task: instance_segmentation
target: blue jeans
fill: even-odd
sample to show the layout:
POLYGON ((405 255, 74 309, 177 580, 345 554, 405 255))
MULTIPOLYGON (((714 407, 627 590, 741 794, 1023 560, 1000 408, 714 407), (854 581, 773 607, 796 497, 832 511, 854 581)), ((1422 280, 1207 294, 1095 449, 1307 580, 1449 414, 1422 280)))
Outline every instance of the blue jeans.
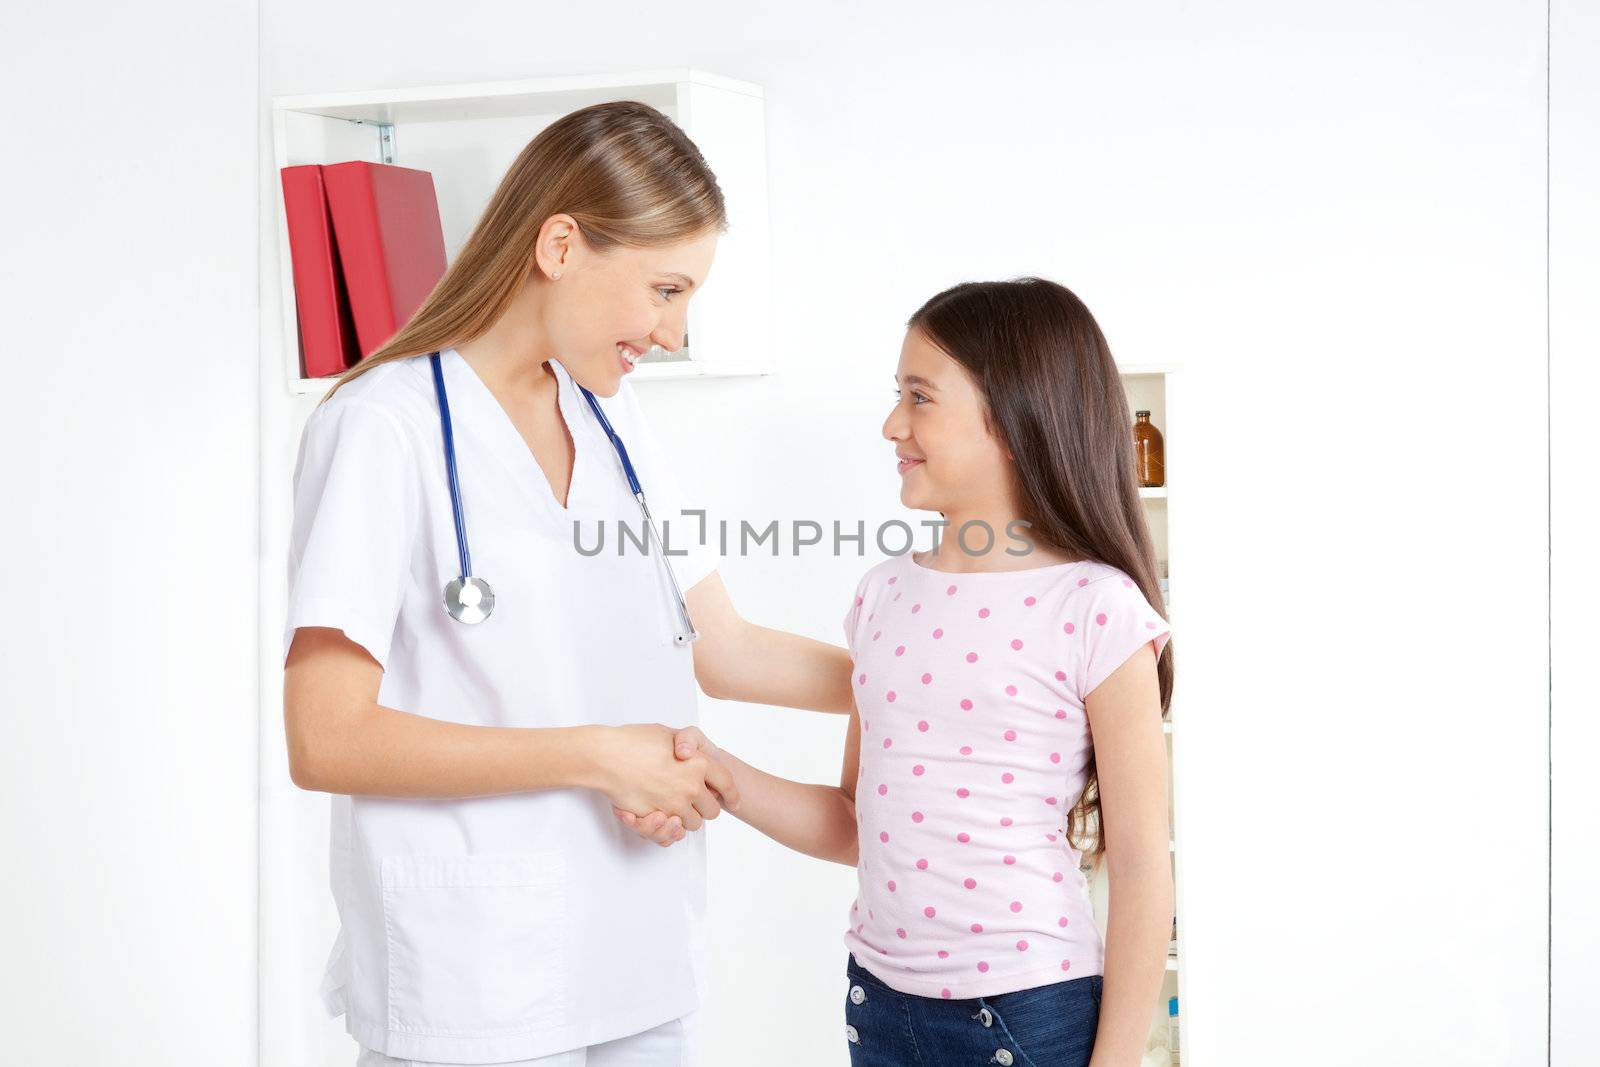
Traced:
POLYGON ((852 1067, 965 1067, 992 1064, 1013 1067, 1085 1067, 1089 1062, 1097 1028, 1103 981, 1101 975, 1091 975, 991 997, 961 1000, 944 1000, 899 993, 875 978, 850 955, 847 965, 846 1030, 852 1067))

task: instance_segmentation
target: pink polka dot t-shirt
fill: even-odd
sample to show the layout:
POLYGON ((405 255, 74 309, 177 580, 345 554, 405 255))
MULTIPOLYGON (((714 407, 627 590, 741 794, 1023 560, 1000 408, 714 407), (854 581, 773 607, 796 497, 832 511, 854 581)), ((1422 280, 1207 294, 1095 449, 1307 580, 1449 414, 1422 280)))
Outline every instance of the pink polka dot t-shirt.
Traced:
POLYGON ((856 800, 859 838, 858 893, 844 941, 860 963, 893 989, 915 995, 964 999, 994 995, 1102 972, 1103 950, 1076 851, 1066 841, 1064 823, 1084 784, 1091 747, 1084 698, 1148 641, 1160 655, 1170 627, 1122 570, 1088 560, 1017 571, 955 574, 926 568, 906 554, 880 563, 864 575, 844 621, 862 733, 856 800))

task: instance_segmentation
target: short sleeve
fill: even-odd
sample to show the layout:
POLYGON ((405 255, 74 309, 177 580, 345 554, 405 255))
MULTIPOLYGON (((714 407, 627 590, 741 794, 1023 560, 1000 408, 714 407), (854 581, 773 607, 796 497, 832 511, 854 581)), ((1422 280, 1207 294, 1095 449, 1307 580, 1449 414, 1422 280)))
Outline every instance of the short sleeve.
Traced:
POLYGON ((1081 665, 1078 673, 1080 699, 1084 699, 1146 643, 1153 641, 1158 658, 1170 637, 1170 625, 1150 604, 1136 584, 1124 574, 1118 574, 1095 580, 1070 602, 1074 605, 1072 623, 1082 635, 1081 665))
MULTIPOLYGON (((666 546, 668 557, 681 588, 685 594, 716 569, 718 558, 709 531, 711 521, 705 510, 687 497, 670 460, 665 454, 629 383, 625 382, 616 399, 623 400, 628 418, 628 428, 616 427, 633 463, 648 505, 666 546)), ((601 405, 611 412, 610 402, 601 405)))
POLYGON ((849 607, 843 619, 843 628, 845 636, 845 646, 854 654, 856 634, 864 601, 864 596, 867 585, 867 577, 863 576, 858 582, 849 607))
POLYGON ((363 647, 385 668, 404 593, 417 529, 420 492, 411 446, 393 416, 375 404, 337 397, 320 405, 305 423, 294 473, 292 527, 288 560, 288 612, 282 641, 286 658, 296 629, 308 626, 337 628, 363 647))

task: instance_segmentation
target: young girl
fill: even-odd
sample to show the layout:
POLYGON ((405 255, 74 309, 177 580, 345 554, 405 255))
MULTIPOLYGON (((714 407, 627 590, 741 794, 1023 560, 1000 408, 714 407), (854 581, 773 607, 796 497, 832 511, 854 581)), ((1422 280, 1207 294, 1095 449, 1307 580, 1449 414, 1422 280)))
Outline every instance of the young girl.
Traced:
POLYGON ((712 751, 731 767, 742 797, 736 816, 792 849, 858 867, 859 893, 849 913, 846 1034, 854 1067, 963 1063, 1107 1067, 1138 1064, 1164 970, 1172 904, 1162 719, 1170 700, 1172 668, 1152 549, 1139 500, 1126 398, 1106 342, 1085 305, 1059 284, 1031 279, 957 286, 934 297, 911 318, 896 376, 899 398, 882 431, 896 451, 904 505, 945 515, 944 537, 935 551, 890 558, 864 575, 843 623, 854 665, 854 699, 839 788, 804 785, 769 776, 710 746, 696 731, 680 733, 678 754, 712 751), (1079 856, 1107 857, 1113 894, 1105 944, 1095 926, 1079 856))

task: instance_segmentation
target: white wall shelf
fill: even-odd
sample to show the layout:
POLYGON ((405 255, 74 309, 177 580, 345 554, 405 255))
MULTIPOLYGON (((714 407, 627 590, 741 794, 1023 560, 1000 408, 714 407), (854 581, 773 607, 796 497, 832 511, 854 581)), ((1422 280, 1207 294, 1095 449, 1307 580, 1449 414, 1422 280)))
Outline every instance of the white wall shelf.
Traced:
MULTIPOLYGON (((761 87, 686 67, 597 75, 273 97, 272 111, 276 172, 287 166, 357 160, 392 163, 431 172, 437 192, 447 257, 452 262, 507 168, 524 146, 546 126, 573 110, 607 101, 638 100, 656 107, 681 126, 705 156, 725 196, 730 226, 719 242, 711 284, 690 303, 686 345, 663 359, 643 361, 629 380, 676 380, 771 373, 765 338, 769 337, 770 275, 764 93, 761 87)), ((281 185, 271 201, 279 247, 279 285, 285 383, 292 393, 324 393, 334 379, 304 377, 281 185)))
MULTIPOLYGON (((1171 487, 1175 444, 1172 412, 1182 410, 1174 403, 1182 365, 1171 363, 1118 364, 1130 415, 1139 410, 1150 410, 1152 422, 1164 437, 1169 485, 1155 488, 1141 488, 1139 494, 1163 578, 1172 577, 1171 536, 1171 487)), ((1177 816, 1182 783, 1180 749, 1175 740, 1174 708, 1161 726, 1167 744, 1171 827, 1169 854, 1173 867, 1179 953, 1166 959, 1163 987, 1151 1018, 1152 1036, 1165 1035, 1168 1024, 1167 1005, 1170 997, 1179 996, 1179 1028, 1185 1027, 1184 975, 1180 965, 1183 928, 1182 838, 1177 816)), ((1090 878, 1090 892, 1098 924, 1105 935, 1109 901, 1108 879, 1104 866, 1090 878)), ((1167 607, 1175 635, 1181 632, 1181 625, 1171 611, 1169 594, 1167 607)), ((1181 418, 1176 443, 1178 466, 1182 463, 1181 418)))

